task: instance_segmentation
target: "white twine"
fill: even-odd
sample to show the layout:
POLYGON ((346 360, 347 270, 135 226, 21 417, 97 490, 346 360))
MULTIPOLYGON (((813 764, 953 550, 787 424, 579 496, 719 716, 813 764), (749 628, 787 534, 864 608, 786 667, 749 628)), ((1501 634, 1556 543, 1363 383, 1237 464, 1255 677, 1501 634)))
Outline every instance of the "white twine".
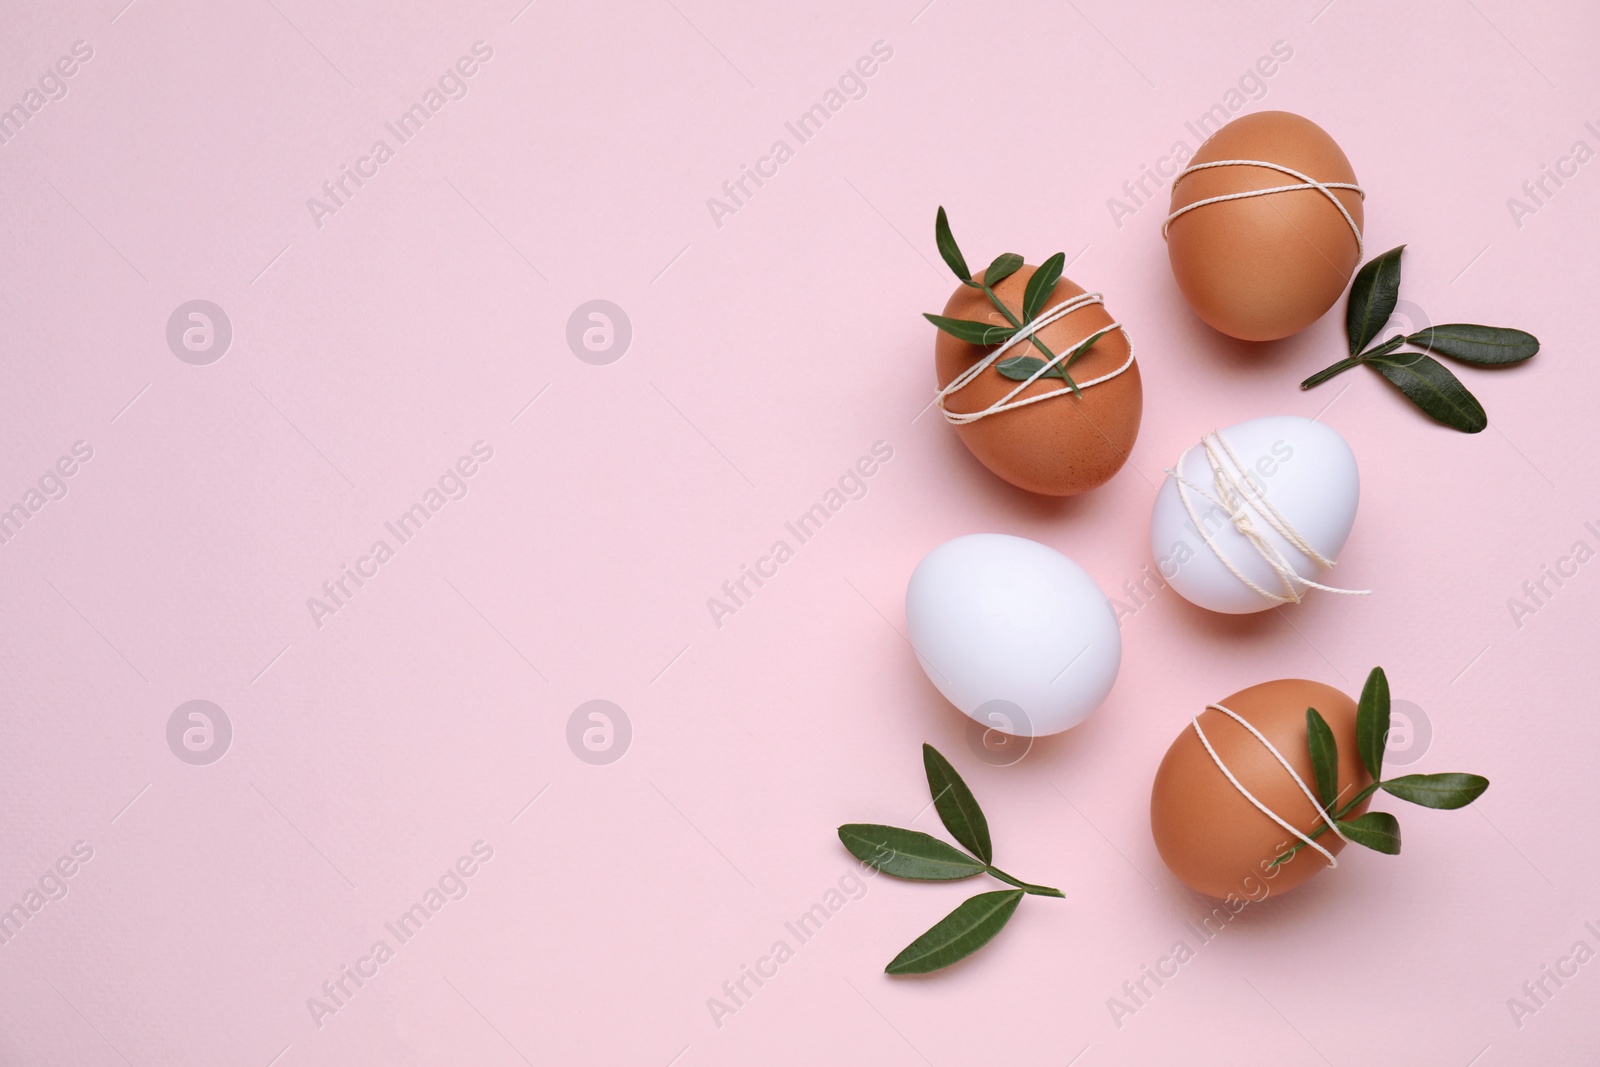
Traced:
POLYGON ((1018 328, 1015 333, 986 357, 959 375, 936 394, 935 400, 948 422, 957 425, 965 425, 1004 411, 1020 408, 1072 391, 1064 382, 1061 388, 1022 399, 1016 399, 1025 389, 1067 358, 1081 345, 1113 330, 1120 330, 1128 343, 1129 352, 1126 361, 1113 371, 1077 385, 1080 390, 1114 379, 1134 364, 1134 347, 1131 338, 1119 322, 1114 322, 1064 347, 1030 376, 986 408, 970 413, 953 412, 946 405, 947 399, 970 384, 1005 355, 1012 347, 1025 341, 1045 327, 1084 307, 1104 303, 1102 293, 1080 294, 1061 303, 1018 328))
MULTIPOLYGON (((1330 867, 1337 867, 1337 859, 1333 853, 1316 842, 1313 838, 1279 816, 1249 791, 1223 762, 1207 738, 1197 715, 1192 721, 1194 731, 1216 765, 1246 800, 1281 827, 1310 847, 1323 855, 1330 867)), ((1270 753, 1288 773, 1331 831, 1342 840, 1348 843, 1349 839, 1328 812, 1320 803, 1294 768, 1272 743, 1250 723, 1231 710, 1219 704, 1209 704, 1206 709, 1220 711, 1247 729, 1270 753)))
POLYGON ((1300 575, 1287 558, 1254 523, 1250 507, 1291 546, 1323 568, 1333 569, 1337 562, 1326 557, 1310 544, 1266 498, 1265 489, 1258 485, 1217 430, 1206 434, 1200 442, 1212 471, 1217 497, 1185 478, 1181 472, 1187 455, 1196 446, 1190 446, 1181 454, 1175 467, 1164 471, 1175 479, 1178 494, 1193 527, 1231 574, 1272 605, 1302 602, 1305 589, 1314 588, 1345 595, 1370 595, 1371 590, 1352 590, 1325 585, 1300 575), (1200 494, 1226 513, 1232 524, 1283 582, 1284 592, 1280 594, 1263 588, 1242 572, 1213 537, 1212 533, 1197 513, 1189 491, 1200 494))
POLYGON ((1224 160, 1193 165, 1180 172, 1173 182, 1174 189, 1185 176, 1201 170, 1232 166, 1249 166, 1271 169, 1299 179, 1298 183, 1205 198, 1172 212, 1163 223, 1162 235, 1165 240, 1172 222, 1184 214, 1206 205, 1310 188, 1319 192, 1333 203, 1348 224, 1358 244, 1358 262, 1364 259, 1364 239, 1360 228, 1343 204, 1331 190, 1338 189, 1353 191, 1364 201, 1364 190, 1356 183, 1334 182, 1324 183, 1292 168, 1277 163, 1255 160, 1224 160))

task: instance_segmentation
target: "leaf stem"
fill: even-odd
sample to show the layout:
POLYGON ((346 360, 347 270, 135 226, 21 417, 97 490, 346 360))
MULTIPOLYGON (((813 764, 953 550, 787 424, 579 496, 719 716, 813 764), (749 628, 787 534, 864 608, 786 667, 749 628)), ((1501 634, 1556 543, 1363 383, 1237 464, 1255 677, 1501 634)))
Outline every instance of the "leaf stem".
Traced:
MULTIPOLYGON (((1353 809, 1376 793, 1382 787, 1383 782, 1373 782, 1348 803, 1333 814, 1332 821, 1340 820, 1353 809)), ((1274 859, 1271 866, 1276 867, 1286 862, 1307 845, 1304 841, 1300 841, 1287 851, 1274 859)), ((1329 821, 1324 810, 1324 819, 1323 824, 1309 832, 1308 836, 1313 839, 1321 835, 1329 829, 1329 821)))
POLYGON ((992 876, 1029 894, 1064 898, 1064 893, 1058 889, 1025 883, 991 865, 986 867, 986 872, 992 876))
MULTIPOLYGON (((1009 321, 1014 327, 1019 329, 1024 325, 1000 299, 990 286, 983 283, 977 283, 993 304, 1009 321)), ((1057 357, 1036 334, 1029 334, 1029 340, 1042 352, 1053 361, 1057 357)), ((1058 365, 1061 374, 1075 395, 1082 395, 1077 385, 1067 373, 1064 363, 1058 365)))
POLYGON ((1386 355, 1399 347, 1407 339, 1402 335, 1398 335, 1360 354, 1343 359, 1304 380, 1299 387, 1303 390, 1307 390, 1372 358, 1386 355))

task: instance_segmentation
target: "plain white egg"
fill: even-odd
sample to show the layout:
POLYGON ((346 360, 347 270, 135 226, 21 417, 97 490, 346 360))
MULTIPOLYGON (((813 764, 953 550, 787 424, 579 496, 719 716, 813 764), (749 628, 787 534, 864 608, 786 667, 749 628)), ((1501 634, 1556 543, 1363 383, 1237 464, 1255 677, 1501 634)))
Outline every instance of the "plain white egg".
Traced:
POLYGON ((1025 538, 999 534, 973 534, 948 541, 927 554, 914 570, 905 593, 909 638, 928 677, 952 704, 986 727, 1025 737, 1058 733, 1082 722, 1105 700, 1115 680, 1122 656, 1119 628, 1107 598, 1084 569, 1054 549, 1025 538))
POLYGON ((1150 542, 1162 578, 1184 598, 1208 610, 1233 614, 1260 612, 1278 603, 1252 588, 1229 570, 1226 560, 1260 589, 1292 600, 1314 590, 1292 575, 1338 588, 1332 574, 1290 541, 1274 524, 1291 531, 1326 560, 1336 560, 1352 529, 1359 499, 1359 477, 1355 456, 1346 441, 1327 425, 1297 416, 1273 416, 1247 421, 1217 432, 1225 449, 1210 438, 1224 473, 1221 487, 1211 457, 1200 443, 1189 449, 1175 469, 1187 484, 1181 486, 1170 473, 1155 497, 1150 542), (1244 485, 1234 504, 1247 528, 1255 531, 1294 573, 1281 576, 1223 507, 1229 485, 1244 485))

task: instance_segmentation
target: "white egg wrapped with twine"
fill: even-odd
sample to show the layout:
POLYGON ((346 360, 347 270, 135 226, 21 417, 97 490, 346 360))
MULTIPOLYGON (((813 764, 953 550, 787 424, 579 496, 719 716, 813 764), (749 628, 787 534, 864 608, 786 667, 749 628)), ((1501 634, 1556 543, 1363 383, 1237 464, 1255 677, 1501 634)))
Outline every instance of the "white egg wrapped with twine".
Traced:
POLYGON ((1184 598, 1207 610, 1242 615, 1300 601, 1313 589, 1344 595, 1366 595, 1371 591, 1337 588, 1326 581, 1352 530, 1359 500, 1359 474, 1354 454, 1342 436, 1324 424, 1298 416, 1273 416, 1250 420, 1209 434, 1182 454, 1157 493, 1152 513, 1151 549, 1163 579, 1184 598))

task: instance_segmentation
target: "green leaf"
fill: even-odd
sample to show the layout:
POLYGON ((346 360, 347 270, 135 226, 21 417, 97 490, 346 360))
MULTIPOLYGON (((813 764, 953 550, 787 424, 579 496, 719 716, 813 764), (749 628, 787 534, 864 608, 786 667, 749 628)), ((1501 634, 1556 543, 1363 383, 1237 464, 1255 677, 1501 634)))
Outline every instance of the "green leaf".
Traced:
POLYGON ((1407 352, 1399 355, 1369 358, 1367 362, 1404 393, 1419 409, 1439 423, 1466 433, 1480 433, 1487 425, 1486 413, 1479 402, 1447 368, 1426 354, 1407 352))
POLYGON ((941 330, 965 342, 982 345, 1000 344, 1016 332, 1016 328, 970 320, 957 319, 924 312, 924 317, 941 330))
POLYGON ((1006 278, 1013 274, 1024 265, 1024 260, 1020 255, 1013 253, 1006 253, 997 257, 984 272, 983 285, 993 288, 1006 278))
POLYGON ((1095 332, 1077 346, 1059 365, 1064 371, 1078 358, 1086 352, 1103 337, 1115 327, 1105 327, 1095 332))
POLYGON ((994 937, 1012 916, 1025 893, 1014 889, 979 894, 967 900, 908 946, 887 965, 885 972, 894 975, 928 973, 954 963, 979 949, 994 937))
POLYGON ((936 243, 939 252, 945 263, 962 282, 970 282, 972 278, 971 273, 952 235, 945 210, 941 205, 936 215, 936 243))
MULTIPOLYGON (((1002 376, 1015 381, 1025 381, 1032 377, 1047 361, 1028 356, 1013 356, 1000 361, 995 365, 997 370, 1002 376)), ((1060 362, 1044 374, 1041 378, 1064 378, 1060 362)))
POLYGON ((1380 779, 1385 747, 1390 725, 1390 692, 1385 673, 1381 667, 1374 667, 1367 677, 1359 701, 1356 729, 1358 754, 1375 782, 1380 779))
POLYGON ((873 824, 846 824, 838 828, 839 838, 848 850, 859 859, 882 872, 897 877, 915 880, 941 881, 962 879, 985 871, 986 864, 927 834, 917 831, 873 824))
POLYGON ((963 780, 946 758, 926 742, 923 746, 923 757, 928 783, 937 813, 946 828, 956 840, 986 864, 993 863, 992 846, 987 820, 974 796, 963 780))
POLYGON ((1354 820, 1338 822, 1339 827, 1352 842, 1385 854, 1399 854, 1401 849, 1400 828, 1397 820, 1393 815, 1383 812, 1369 812, 1354 820))
POLYGON ((1325 810, 1331 810, 1337 797, 1338 787, 1337 743, 1328 724, 1316 709, 1307 707, 1306 715, 1309 749, 1321 804, 1325 810))
POLYGON ((1504 365, 1517 363, 1530 358, 1539 351, 1539 341, 1532 335, 1521 330, 1470 324, 1449 324, 1433 327, 1408 336, 1406 340, 1410 343, 1462 362, 1483 365, 1504 365))
POLYGON ((1357 274, 1353 283, 1347 307, 1347 331, 1351 356, 1361 352, 1390 318, 1397 303, 1400 280, 1400 262, 1404 244, 1368 262, 1357 274))
POLYGON ((1462 773, 1437 773, 1408 775, 1380 783, 1381 788, 1392 795, 1412 803, 1431 808, 1449 810, 1463 807, 1471 803, 1486 791, 1490 782, 1482 776, 1462 773))
POLYGON ((1030 322, 1044 309, 1044 305, 1060 278, 1064 268, 1064 253, 1056 253, 1047 259, 1030 277, 1025 289, 1022 316, 1024 322, 1030 322))

